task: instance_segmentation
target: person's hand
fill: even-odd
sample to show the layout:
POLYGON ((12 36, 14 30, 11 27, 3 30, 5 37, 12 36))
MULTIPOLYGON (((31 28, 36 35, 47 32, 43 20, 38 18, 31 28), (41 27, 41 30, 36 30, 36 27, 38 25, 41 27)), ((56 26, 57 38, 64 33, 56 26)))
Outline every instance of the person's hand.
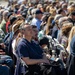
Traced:
POLYGON ((46 22, 42 22, 41 25, 42 26, 46 25, 46 22))
POLYGON ((43 63, 47 64, 51 64, 50 63, 48 59, 43 59, 43 63))
POLYGON ((45 54, 43 54, 44 63, 49 64, 50 64, 50 63, 45 54))
POLYGON ((51 55, 50 54, 46 54, 46 56, 49 60, 51 57, 51 55))

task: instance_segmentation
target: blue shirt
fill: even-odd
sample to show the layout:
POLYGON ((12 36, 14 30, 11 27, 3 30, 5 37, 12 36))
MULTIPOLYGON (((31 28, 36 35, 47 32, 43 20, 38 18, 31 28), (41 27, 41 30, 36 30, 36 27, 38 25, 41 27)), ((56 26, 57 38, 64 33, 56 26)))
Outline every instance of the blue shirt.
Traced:
POLYGON ((39 45, 32 41, 30 42, 23 38, 19 43, 19 46, 18 44, 16 52, 18 55, 18 49, 20 53, 20 57, 29 57, 31 59, 42 59, 43 57, 42 52, 43 54, 43 51, 39 45))
POLYGON ((42 21, 36 18, 33 18, 31 24, 32 25, 36 25, 38 29, 39 30, 40 30, 40 26, 42 22, 42 21))
POLYGON ((75 55, 75 35, 74 35, 71 41, 70 46, 70 53, 74 55, 75 55))

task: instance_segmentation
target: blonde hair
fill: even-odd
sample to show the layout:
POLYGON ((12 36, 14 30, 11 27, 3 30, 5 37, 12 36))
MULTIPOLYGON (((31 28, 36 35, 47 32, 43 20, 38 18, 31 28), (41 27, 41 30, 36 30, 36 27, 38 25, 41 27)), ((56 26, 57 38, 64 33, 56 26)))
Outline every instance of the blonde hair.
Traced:
POLYGON ((47 36, 49 34, 50 30, 51 29, 53 25, 52 24, 52 20, 55 18, 52 16, 51 15, 48 19, 47 23, 47 27, 45 33, 47 36))
POLYGON ((46 8, 46 12, 49 12, 50 11, 50 7, 49 4, 46 8))
POLYGON ((73 25, 72 23, 65 23, 64 25, 63 23, 62 30, 62 34, 66 36, 67 37, 68 37, 71 29, 73 25))
POLYGON ((70 43, 72 39, 75 34, 75 26, 73 26, 70 32, 68 40, 68 44, 67 48, 70 53, 70 43))
POLYGON ((70 13, 74 11, 75 11, 75 7, 74 6, 70 6, 66 9, 68 9, 68 13, 70 13))
POLYGON ((73 26, 70 32, 68 40, 70 43, 72 38, 75 34, 75 26, 73 26))
POLYGON ((20 25, 25 21, 22 20, 18 20, 18 22, 17 20, 13 26, 12 24, 12 30, 15 34, 19 29, 20 25))
POLYGON ((50 11, 49 11, 53 17, 54 15, 55 17, 56 9, 52 8, 54 9, 50 9, 50 11))
POLYGON ((15 49, 16 50, 17 45, 19 41, 20 41, 23 36, 22 32, 20 31, 19 30, 20 25, 25 21, 21 20, 18 20, 18 22, 17 20, 15 24, 16 26, 14 27, 15 31, 14 29, 15 34, 13 35, 16 35, 15 40, 16 38, 15 49), (17 28, 15 27, 17 26, 17 28), (15 28, 16 28, 16 29, 15 30, 15 28))

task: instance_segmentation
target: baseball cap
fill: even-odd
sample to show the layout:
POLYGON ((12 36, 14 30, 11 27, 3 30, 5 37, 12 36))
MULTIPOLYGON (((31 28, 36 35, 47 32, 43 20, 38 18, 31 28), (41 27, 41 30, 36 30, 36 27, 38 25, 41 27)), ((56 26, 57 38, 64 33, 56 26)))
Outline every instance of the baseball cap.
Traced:
POLYGON ((38 9, 33 13, 36 14, 42 14, 44 13, 40 10, 38 9))

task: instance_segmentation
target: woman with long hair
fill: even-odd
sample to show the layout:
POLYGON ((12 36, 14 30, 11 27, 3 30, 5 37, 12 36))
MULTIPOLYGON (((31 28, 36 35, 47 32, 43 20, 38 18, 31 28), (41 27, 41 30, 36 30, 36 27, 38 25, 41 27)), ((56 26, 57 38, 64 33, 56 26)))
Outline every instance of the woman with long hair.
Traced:
POLYGON ((51 35, 52 33, 52 29, 53 27, 52 22, 54 19, 53 15, 52 17, 51 15, 48 19, 45 31, 46 36, 47 35, 51 35))
POLYGON ((70 32, 68 40, 68 44, 67 49, 68 53, 70 53, 70 43, 72 39, 75 34, 75 26, 73 26, 70 32))
POLYGON ((70 31, 73 25, 70 23, 65 23, 67 24, 63 24, 62 29, 62 35, 61 44, 66 48, 68 44, 68 39, 70 31))

